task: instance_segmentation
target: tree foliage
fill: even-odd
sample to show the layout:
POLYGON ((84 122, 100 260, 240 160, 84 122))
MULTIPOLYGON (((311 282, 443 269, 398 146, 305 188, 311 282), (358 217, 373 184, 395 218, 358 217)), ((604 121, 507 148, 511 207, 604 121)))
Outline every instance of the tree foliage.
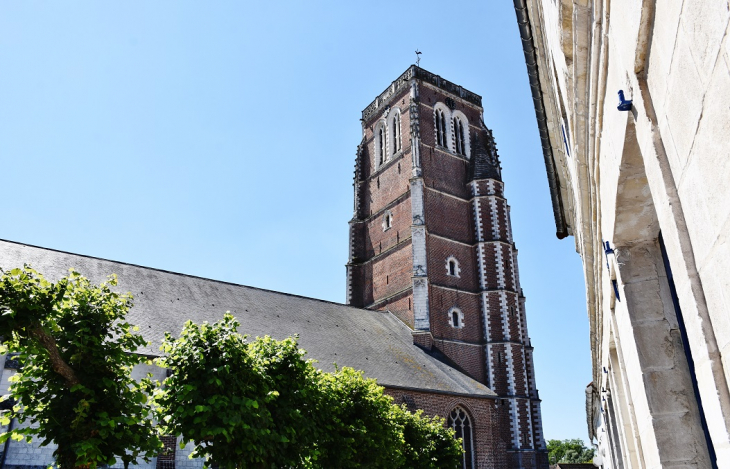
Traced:
POLYGON ((294 466, 300 462, 301 456, 311 451, 316 435, 314 428, 316 408, 314 370, 302 357, 303 352, 298 349, 293 338, 279 342, 267 337, 248 344, 236 331, 238 324, 231 315, 226 315, 223 320, 213 325, 187 322, 179 339, 174 339, 168 332, 163 344, 164 358, 159 363, 171 371, 156 399, 160 407, 160 421, 164 432, 173 435, 183 435, 184 440, 196 443, 193 457, 205 457, 223 468, 244 467, 281 467, 294 466))
POLYGON ((318 467, 335 467, 344 469, 362 467, 403 467, 404 459, 403 451, 404 439, 399 420, 398 407, 392 404, 392 399, 383 393, 383 389, 372 379, 364 378, 361 372, 344 367, 332 373, 322 373, 318 374, 321 393, 319 406, 321 410, 321 429, 322 437, 318 443, 318 467))
POLYGON ((547 444, 549 463, 552 465, 560 463, 591 463, 596 451, 592 448, 586 447, 581 439, 571 439, 559 440, 553 439, 548 441, 547 444))
POLYGON ((400 406, 396 412, 397 419, 403 428, 404 446, 403 450, 404 460, 403 468, 443 469, 461 467, 463 455, 463 451, 460 440, 455 440, 453 430, 445 427, 443 419, 439 417, 430 417, 423 415, 422 409, 412 414, 400 406))
POLYGON ((11 417, 35 426, 24 426, 0 435, 0 443, 10 437, 17 439, 37 437, 43 439, 42 445, 54 442, 58 445, 54 453, 58 466, 64 468, 83 466, 93 468, 100 464, 111 465, 119 457, 126 465, 140 456, 146 458, 153 456, 162 445, 153 428, 151 403, 147 401, 154 388, 149 378, 137 382, 131 378, 131 368, 147 359, 133 353, 147 343, 124 318, 132 305, 132 296, 114 293, 109 287, 116 285, 115 276, 98 286, 74 271, 56 283, 50 282, 32 268, 26 267, 0 272, 0 333, 3 349, 16 353, 22 369, 12 377, 9 397, 17 401, 12 410, 3 415, 3 423, 7 425, 11 417))
POLYGON ((266 336, 250 342, 236 332, 239 323, 227 313, 222 320, 214 324, 197 325, 188 321, 179 339, 167 334, 163 346, 164 357, 159 363, 171 371, 156 399, 160 406, 160 420, 169 434, 181 434, 185 442, 192 441, 195 445, 194 456, 206 457, 209 462, 227 469, 250 467, 350 468, 359 467, 382 468, 457 468, 463 451, 452 430, 444 428, 443 419, 425 417, 420 413, 413 414, 395 405, 376 382, 349 368, 342 368, 333 373, 326 373, 316 369, 311 361, 306 361, 294 338, 278 341, 266 336))
POLYGON ((54 441, 56 462, 60 469, 114 464, 120 458, 126 466, 139 457, 151 458, 163 447, 156 430, 194 442, 194 455, 223 468, 411 468, 459 468, 463 449, 451 429, 445 428, 443 419, 410 412, 395 405, 375 381, 350 368, 338 368, 333 374, 317 370, 293 337, 279 342, 267 336, 250 341, 236 332, 239 324, 228 313, 219 323, 198 325, 187 322, 179 339, 167 334, 163 344, 164 357, 157 362, 172 372, 160 389, 148 377, 137 382, 131 378, 132 368, 146 359, 134 353, 147 343, 124 318, 132 305, 132 295, 111 292, 115 277, 97 287, 72 269, 70 275, 53 284, 29 267, 0 272, 0 332, 3 348, 15 353, 23 368, 13 377, 9 397, 17 401, 12 409, 1 416, 6 425, 12 417, 29 424, 0 435, 0 440, 40 437, 43 445, 54 441), (155 430, 153 416, 159 420, 159 428, 155 430))

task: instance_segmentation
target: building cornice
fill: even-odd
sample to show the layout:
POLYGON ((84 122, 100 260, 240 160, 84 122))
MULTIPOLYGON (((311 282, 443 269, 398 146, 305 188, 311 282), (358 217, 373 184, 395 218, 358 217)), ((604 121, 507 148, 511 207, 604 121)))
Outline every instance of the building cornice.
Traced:
POLYGON ((556 236, 561 240, 569 235, 563 204, 559 180, 556 170, 556 166, 549 134, 548 123, 538 68, 538 60, 535 42, 532 31, 526 0, 514 0, 515 9, 523 48, 538 126, 547 174, 556 226, 556 236))
POLYGON ((465 101, 481 107, 482 103, 482 97, 437 75, 427 71, 415 65, 411 65, 404 73, 391 83, 392 84, 362 111, 362 121, 368 121, 381 109, 391 103, 392 98, 408 88, 410 81, 414 79, 427 83, 456 96, 465 101))

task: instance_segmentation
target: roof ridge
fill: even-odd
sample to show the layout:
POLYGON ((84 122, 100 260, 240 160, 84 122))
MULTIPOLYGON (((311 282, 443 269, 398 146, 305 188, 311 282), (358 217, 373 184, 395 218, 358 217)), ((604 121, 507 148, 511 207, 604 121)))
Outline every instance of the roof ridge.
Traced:
POLYGON ((305 299, 342 306, 360 311, 365 311, 378 312, 384 314, 393 314, 388 311, 373 310, 361 308, 337 302, 279 291, 215 279, 157 268, 136 264, 77 253, 19 242, 0 238, 0 242, 5 242, 21 246, 23 246, 80 257, 108 262, 160 272, 185 277, 203 280, 221 284, 245 288, 305 299))

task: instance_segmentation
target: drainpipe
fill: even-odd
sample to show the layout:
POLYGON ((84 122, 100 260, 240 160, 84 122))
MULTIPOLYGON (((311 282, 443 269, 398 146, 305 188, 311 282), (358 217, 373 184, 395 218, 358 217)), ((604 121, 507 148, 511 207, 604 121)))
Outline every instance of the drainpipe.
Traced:
MULTIPOLYGON (((5 469, 7 452, 8 452, 9 446, 11 439, 12 438, 8 438, 4 444, 4 448, 3 453, 2 460, 0 464, 0 469, 5 469)), ((15 418, 11 419, 7 431, 10 432, 13 430, 13 425, 15 418)))

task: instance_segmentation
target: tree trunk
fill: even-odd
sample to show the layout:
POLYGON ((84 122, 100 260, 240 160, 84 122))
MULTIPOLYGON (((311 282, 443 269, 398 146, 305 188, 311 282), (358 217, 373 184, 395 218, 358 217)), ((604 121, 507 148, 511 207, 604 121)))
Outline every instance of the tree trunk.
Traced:
POLYGON ((80 384, 80 382, 74 371, 61 357, 55 339, 40 326, 33 326, 30 330, 30 335, 38 341, 48 353, 54 371, 65 379, 69 387, 80 384))

